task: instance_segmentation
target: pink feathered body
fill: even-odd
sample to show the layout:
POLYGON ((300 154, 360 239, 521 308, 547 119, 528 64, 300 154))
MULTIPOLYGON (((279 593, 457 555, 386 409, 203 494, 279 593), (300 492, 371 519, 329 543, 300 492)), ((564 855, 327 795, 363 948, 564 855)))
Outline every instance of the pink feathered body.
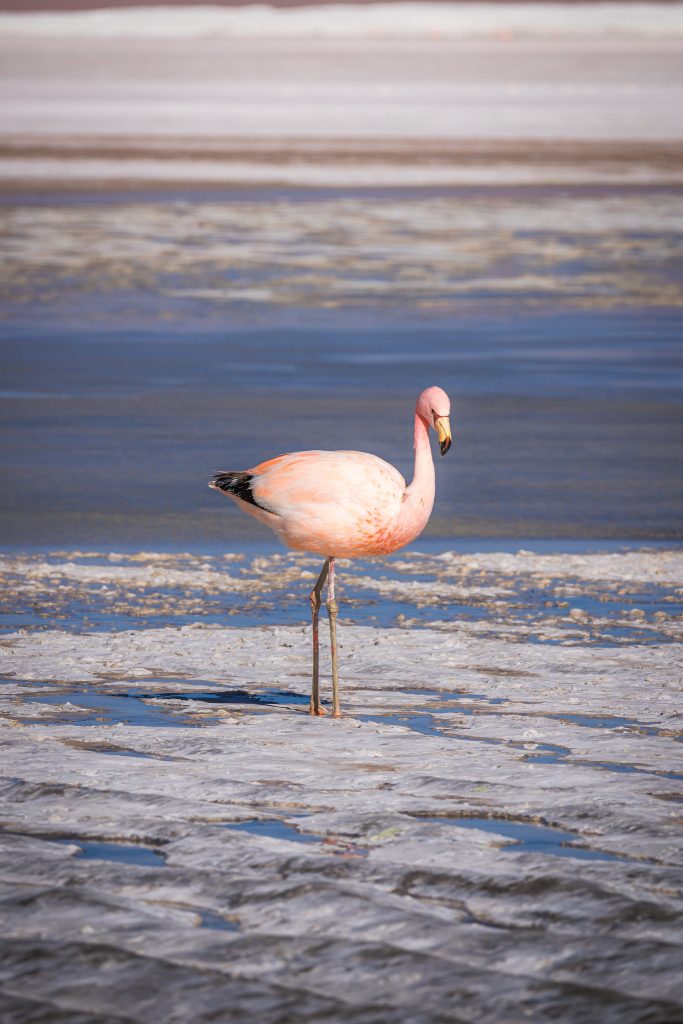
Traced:
POLYGON ((448 398, 440 388, 431 388, 421 394, 416 411, 414 427, 415 469, 413 482, 408 486, 399 471, 376 455, 354 451, 304 451, 284 454, 249 469, 251 492, 257 506, 231 493, 229 497, 246 512, 270 527, 287 547, 328 557, 358 557, 388 554, 408 544, 423 531, 431 514, 435 493, 435 475, 428 433, 430 411, 435 401, 441 406, 437 411, 447 416, 450 410, 448 398))

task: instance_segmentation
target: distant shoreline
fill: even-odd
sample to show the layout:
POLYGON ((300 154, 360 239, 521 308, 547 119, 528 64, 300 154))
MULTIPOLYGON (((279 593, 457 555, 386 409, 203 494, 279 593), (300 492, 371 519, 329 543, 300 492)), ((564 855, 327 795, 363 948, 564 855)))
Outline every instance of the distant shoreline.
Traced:
POLYGON ((0 148, 0 194, 125 192, 190 189, 200 192, 293 190, 361 192, 429 191, 468 194, 473 190, 533 193, 558 190, 629 193, 660 188, 679 190, 683 184, 683 143, 676 142, 508 140, 280 138, 225 138, 210 137, 50 135, 38 132, 32 136, 7 136, 0 148))

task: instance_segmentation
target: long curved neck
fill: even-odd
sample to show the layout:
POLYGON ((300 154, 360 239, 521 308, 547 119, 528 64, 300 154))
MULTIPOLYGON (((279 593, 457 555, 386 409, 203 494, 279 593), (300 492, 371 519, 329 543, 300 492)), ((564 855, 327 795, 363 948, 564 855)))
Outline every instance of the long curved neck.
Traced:
POLYGON ((435 472, 429 440, 429 428, 427 423, 416 411, 414 423, 414 448, 415 452, 413 480, 406 490, 404 508, 416 521, 423 520, 420 530, 426 523, 433 507, 435 492, 435 472))

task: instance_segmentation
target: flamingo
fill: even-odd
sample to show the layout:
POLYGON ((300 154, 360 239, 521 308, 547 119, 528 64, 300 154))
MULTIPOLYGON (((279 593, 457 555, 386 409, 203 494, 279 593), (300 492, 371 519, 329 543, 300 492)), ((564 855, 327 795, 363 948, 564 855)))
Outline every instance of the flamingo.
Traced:
POLYGON ((310 715, 324 715, 319 693, 319 648, 318 625, 324 583, 328 581, 327 611, 329 616, 332 671, 333 717, 340 718, 336 629, 338 607, 335 597, 335 559, 386 555, 406 546, 420 534, 429 520, 435 496, 435 473, 429 438, 429 427, 435 428, 442 456, 451 447, 450 400, 441 387, 429 387, 418 396, 414 418, 414 478, 409 486, 395 467, 371 453, 352 451, 303 451, 280 455, 245 471, 224 471, 214 474, 208 485, 228 495, 241 509, 272 529, 286 546, 294 550, 320 555, 326 559, 310 596, 313 647, 310 715))

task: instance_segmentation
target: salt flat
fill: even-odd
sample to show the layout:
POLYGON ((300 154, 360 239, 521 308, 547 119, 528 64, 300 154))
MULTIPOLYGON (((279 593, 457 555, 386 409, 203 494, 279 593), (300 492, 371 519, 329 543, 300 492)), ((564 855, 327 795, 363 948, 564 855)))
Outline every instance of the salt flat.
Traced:
POLYGON ((129 187, 135 184, 378 186, 655 182, 680 184, 682 4, 389 4, 272 9, 262 4, 230 9, 205 7, 0 15, 0 133, 0 184, 4 189, 129 187), (568 157, 561 144, 579 144, 580 152, 568 157))
POLYGON ((683 628, 680 475, 681 4, 429 4, 275 12, 265 8, 0 17, 0 190, 4 260, 2 521, 5 549, 0 556, 0 990, 2 1024, 228 1023, 495 1024, 671 1024, 683 1020, 680 694, 683 628), (340 564, 342 720, 307 716, 310 644, 307 595, 320 565, 308 557, 274 552, 204 486, 215 468, 253 465, 276 452, 311 447, 371 449, 410 474, 410 418, 418 382, 443 384, 454 400, 455 449, 440 471, 432 535, 392 560, 340 564), (482 536, 570 540, 478 541, 482 536))
POLYGON ((309 562, 296 557, 220 560, 146 553, 134 556, 76 552, 4 560, 5 585, 28 595, 41 621, 2 637, 2 820, 3 1020, 163 1020, 362 1021, 518 1021, 521 1011, 536 1021, 674 1021, 683 1019, 680 973, 681 854, 680 655, 681 553, 675 549, 592 555, 406 555, 369 575, 363 567, 349 581, 347 598, 381 596, 389 583, 412 602, 414 585, 432 577, 431 594, 420 629, 397 615, 393 627, 341 626, 343 720, 307 716, 309 635, 305 624, 268 624, 267 597, 279 607, 308 586, 309 562), (191 590, 248 599, 253 575, 264 598, 264 625, 234 626, 187 616, 191 590), (95 590, 109 592, 108 621, 127 614, 129 626, 113 630, 92 609, 95 590), (51 596, 62 593, 64 629, 55 628, 51 596), (91 630, 77 625, 78 601, 90 603, 91 630), (453 615, 449 579, 470 611, 453 615), (167 597, 161 612, 144 605, 154 592, 167 597), (536 600, 522 609, 516 586, 536 600), (602 595, 603 611, 581 611, 602 595))

